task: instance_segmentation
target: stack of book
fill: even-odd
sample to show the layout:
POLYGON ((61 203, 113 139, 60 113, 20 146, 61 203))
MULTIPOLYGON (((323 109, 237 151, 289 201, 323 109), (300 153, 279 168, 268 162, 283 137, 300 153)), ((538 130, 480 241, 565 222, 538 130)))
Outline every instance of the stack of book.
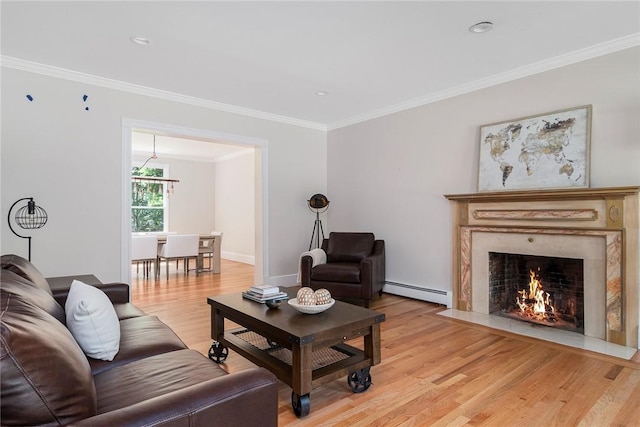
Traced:
POLYGON ((271 300, 281 300, 289 298, 286 293, 280 291, 278 286, 262 285, 253 285, 246 291, 242 293, 243 297, 260 303, 264 303, 271 300))

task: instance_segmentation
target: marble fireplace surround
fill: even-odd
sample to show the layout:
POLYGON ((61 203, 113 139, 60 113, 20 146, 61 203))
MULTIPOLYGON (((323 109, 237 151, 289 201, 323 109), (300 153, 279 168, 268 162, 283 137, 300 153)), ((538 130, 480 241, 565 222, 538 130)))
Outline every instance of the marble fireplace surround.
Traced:
POLYGON ((454 272, 453 300, 456 310, 488 314, 489 252, 499 252, 584 259, 585 319, 585 335, 620 345, 638 348, 638 191, 640 187, 556 190, 484 193, 444 196, 455 202, 453 222, 454 272))
POLYGON ((488 227, 461 227, 461 270, 462 276, 459 301, 463 301, 476 312, 489 314, 489 252, 496 252, 579 259, 584 260, 584 319, 585 335, 601 339, 607 339, 607 329, 622 332, 621 275, 621 233, 584 230, 552 230, 541 228, 524 229, 520 228, 488 227))

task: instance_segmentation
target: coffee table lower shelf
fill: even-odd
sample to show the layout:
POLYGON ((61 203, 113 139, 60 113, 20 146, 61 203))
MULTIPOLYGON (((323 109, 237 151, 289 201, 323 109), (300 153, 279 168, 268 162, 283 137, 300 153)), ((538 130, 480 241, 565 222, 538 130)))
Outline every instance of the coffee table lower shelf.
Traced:
MULTIPOLYGON (((209 357, 217 363, 223 363, 228 356, 228 348, 232 349, 252 362, 273 372, 279 379, 292 388, 292 405, 297 417, 308 415, 310 409, 309 390, 302 390, 297 387, 294 381, 295 370, 294 365, 294 355, 292 349, 271 340, 257 333, 246 328, 239 328, 225 331, 218 341, 214 341, 209 352, 209 357)), ((315 387, 346 375, 348 384, 353 392, 358 393, 367 390, 371 384, 370 367, 372 363, 362 350, 344 343, 340 343, 333 346, 313 348, 311 356, 311 387, 315 387)))

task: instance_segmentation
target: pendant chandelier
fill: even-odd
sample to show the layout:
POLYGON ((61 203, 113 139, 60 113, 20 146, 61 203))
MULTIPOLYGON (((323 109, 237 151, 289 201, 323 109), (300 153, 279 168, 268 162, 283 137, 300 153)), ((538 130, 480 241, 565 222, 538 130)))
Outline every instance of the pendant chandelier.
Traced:
MULTIPOLYGON (((144 176, 140 176, 136 175, 131 177, 133 183, 137 186, 138 183, 149 183, 164 184, 166 191, 167 195, 174 193, 174 184, 179 182, 179 180, 166 177, 144 176)), ((137 169, 140 170, 145 167, 148 162, 152 159, 157 159, 158 157, 156 153, 156 136, 154 133, 153 138, 153 150, 152 155, 137 169)))

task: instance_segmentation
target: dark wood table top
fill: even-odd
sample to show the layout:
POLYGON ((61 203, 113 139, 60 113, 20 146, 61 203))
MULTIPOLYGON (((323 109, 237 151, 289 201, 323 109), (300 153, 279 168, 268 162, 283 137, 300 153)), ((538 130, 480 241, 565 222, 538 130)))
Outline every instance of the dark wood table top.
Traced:
MULTIPOLYGON (((270 329, 278 330, 287 334, 301 344, 317 341, 323 337, 334 337, 338 334, 342 334, 347 329, 354 329, 363 328, 385 320, 385 314, 373 310, 339 301, 326 311, 315 314, 304 314, 299 312, 285 301, 277 309, 269 309, 266 305, 243 298, 240 292, 235 294, 221 295, 208 298, 208 303, 214 308, 220 309, 224 317, 231 320, 238 319, 244 319, 243 325, 247 326, 252 320, 263 325, 257 330, 270 329)), ((295 297, 298 287, 288 288, 284 287, 280 289, 285 292, 291 297, 295 297)))

